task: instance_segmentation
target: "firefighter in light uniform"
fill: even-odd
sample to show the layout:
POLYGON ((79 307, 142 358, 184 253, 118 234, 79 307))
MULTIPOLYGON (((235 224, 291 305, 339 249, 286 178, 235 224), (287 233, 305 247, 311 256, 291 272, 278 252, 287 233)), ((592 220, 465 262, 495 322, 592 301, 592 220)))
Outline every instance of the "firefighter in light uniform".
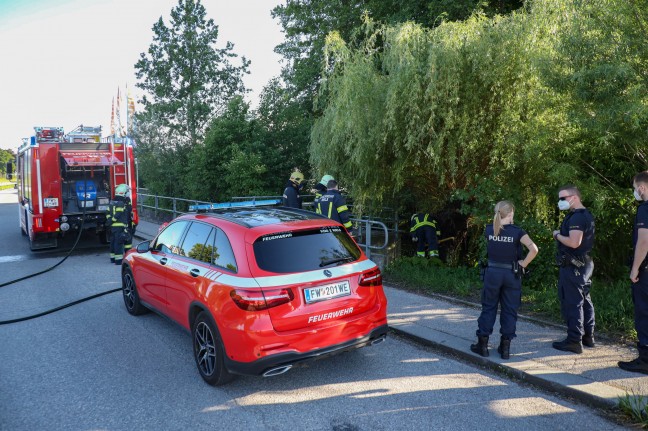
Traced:
POLYGON ((346 204, 345 199, 338 190, 338 183, 334 180, 330 180, 327 184, 327 190, 326 194, 322 195, 316 205, 316 212, 336 221, 342 224, 350 233, 352 230, 352 223, 350 220, 350 212, 346 204))
POLYGON ((129 187, 125 184, 119 184, 115 190, 115 199, 110 202, 109 213, 107 217, 107 223, 111 228, 110 255, 110 261, 118 265, 121 265, 125 249, 127 243, 132 245, 132 238, 130 230, 132 223, 132 209, 129 196, 129 187))
POLYGON ((590 296, 591 278, 595 266, 589 254, 594 244, 595 228, 594 217, 582 203, 579 189, 575 186, 570 185, 560 188, 558 206, 561 211, 569 211, 558 230, 553 231, 554 240, 558 243, 558 263, 560 267, 559 271, 558 292, 562 315, 567 327, 567 336, 564 340, 551 343, 554 349, 581 354, 583 346, 594 347, 595 310, 590 296))
POLYGON ((637 348, 639 356, 631 361, 618 361, 618 366, 627 371, 648 374, 648 170, 636 174, 633 181, 634 195, 636 200, 642 202, 636 213, 633 231, 633 246, 634 250, 633 261, 629 277, 631 282, 634 311, 635 327, 638 339, 637 348))
POLYGON ((498 303, 501 307, 500 316, 500 329, 501 337, 498 351, 503 359, 509 359, 511 341, 516 335, 517 312, 521 302, 521 282, 522 268, 526 268, 538 253, 538 248, 525 231, 519 227, 513 224, 514 212, 514 205, 508 201, 499 201, 495 207, 495 214, 493 223, 486 226, 485 235, 487 246, 488 265, 485 269, 483 281, 482 298, 482 310, 478 320, 478 328, 476 332, 478 339, 477 343, 470 346, 471 351, 485 357, 489 356, 488 345, 489 337, 492 333, 497 314, 498 303), (528 250, 526 257, 521 261, 522 249, 523 244, 528 250))
POLYGON ((437 236, 440 236, 440 232, 437 228, 437 222, 429 213, 419 213, 412 215, 410 223, 410 234, 413 241, 417 242, 417 257, 426 257, 426 248, 427 246, 428 257, 439 257, 437 236))
POLYGON ((314 186, 314 192, 315 196, 314 203, 315 212, 319 213, 318 210, 318 204, 319 200, 327 191, 327 185, 330 180, 334 180, 333 176, 327 174, 322 177, 321 181, 314 186))
POLYGON ((295 171, 291 173, 289 180, 286 184, 283 194, 282 199, 282 205, 287 207, 302 209, 302 199, 300 195, 300 192, 303 186, 304 176, 299 170, 295 169, 295 171))

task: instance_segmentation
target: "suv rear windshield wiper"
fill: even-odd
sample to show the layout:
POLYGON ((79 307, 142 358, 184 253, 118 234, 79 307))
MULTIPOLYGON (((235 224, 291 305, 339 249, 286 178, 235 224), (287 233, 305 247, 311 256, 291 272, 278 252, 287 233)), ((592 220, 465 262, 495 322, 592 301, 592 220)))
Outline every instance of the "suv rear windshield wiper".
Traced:
POLYGON ((322 261, 319 266, 322 267, 334 264, 336 263, 347 262, 354 260, 354 256, 349 256, 345 257, 332 259, 322 261))

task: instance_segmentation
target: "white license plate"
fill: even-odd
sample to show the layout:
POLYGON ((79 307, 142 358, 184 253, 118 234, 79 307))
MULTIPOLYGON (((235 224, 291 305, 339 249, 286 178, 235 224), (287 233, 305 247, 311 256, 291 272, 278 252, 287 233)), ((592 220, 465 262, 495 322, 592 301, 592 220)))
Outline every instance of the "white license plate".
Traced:
POLYGON ((43 203, 44 207, 50 208, 53 207, 58 207, 58 198, 45 198, 43 203))
POLYGON ((350 295, 351 293, 350 286, 348 281, 343 281, 341 282, 327 285, 304 289, 305 300, 308 304, 338 297, 350 295))
POLYGON ((94 201, 80 201, 81 205, 81 207, 86 207, 86 208, 90 207, 94 207, 94 201))

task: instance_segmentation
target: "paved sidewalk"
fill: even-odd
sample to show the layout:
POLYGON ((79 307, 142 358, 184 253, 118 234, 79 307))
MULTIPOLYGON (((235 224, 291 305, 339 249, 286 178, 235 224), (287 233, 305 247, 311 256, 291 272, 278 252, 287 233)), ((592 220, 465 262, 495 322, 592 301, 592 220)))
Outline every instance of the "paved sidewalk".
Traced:
MULTIPOLYGON (((619 397, 629 394, 648 396, 648 375, 626 372, 617 367, 617 361, 633 359, 636 355, 636 350, 628 346, 597 338, 595 349, 584 348, 582 355, 554 350, 550 342, 565 339, 566 329, 558 325, 544 324, 535 320, 522 318, 518 320, 517 337, 511 344, 511 358, 505 361, 500 358, 496 350, 499 340, 498 329, 490 340, 491 354, 487 359, 471 352, 469 346, 477 340, 475 334, 480 308, 446 298, 424 296, 385 286, 385 291, 389 301, 388 312, 389 325, 395 332, 419 342, 458 356, 473 363, 506 372, 528 382, 599 407, 612 407, 617 405, 619 397)), ((141 239, 150 239, 156 235, 159 225, 143 221, 139 225, 135 236, 141 239)), ((499 321, 494 327, 499 329, 499 321)))

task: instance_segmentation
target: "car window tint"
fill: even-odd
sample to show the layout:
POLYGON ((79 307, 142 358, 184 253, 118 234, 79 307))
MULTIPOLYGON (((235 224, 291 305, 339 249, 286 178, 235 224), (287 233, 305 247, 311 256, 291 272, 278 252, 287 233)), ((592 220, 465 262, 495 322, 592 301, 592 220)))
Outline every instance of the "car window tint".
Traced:
POLYGON ((264 270, 277 273, 290 273, 314 270, 342 264, 357 260, 361 255, 361 251, 352 239, 342 228, 334 227, 327 227, 322 229, 294 232, 285 232, 268 235, 261 237, 255 241, 254 246, 255 258, 258 266, 264 270))
POLYGON ((184 232, 189 222, 185 221, 179 221, 170 224, 161 232, 156 241, 154 249, 160 251, 167 253, 181 254, 180 243, 184 232))
POLYGON ((220 229, 216 228, 216 245, 213 256, 213 264, 220 267, 228 269, 233 272, 237 272, 237 266, 233 250, 230 242, 225 232, 220 229))
POLYGON ((211 235, 213 228, 208 224, 197 222, 193 222, 189 227, 182 244, 181 251, 181 255, 194 259, 208 263, 210 263, 212 259, 213 247, 213 235, 211 235), (209 238, 211 238, 211 243, 209 242, 209 238))

